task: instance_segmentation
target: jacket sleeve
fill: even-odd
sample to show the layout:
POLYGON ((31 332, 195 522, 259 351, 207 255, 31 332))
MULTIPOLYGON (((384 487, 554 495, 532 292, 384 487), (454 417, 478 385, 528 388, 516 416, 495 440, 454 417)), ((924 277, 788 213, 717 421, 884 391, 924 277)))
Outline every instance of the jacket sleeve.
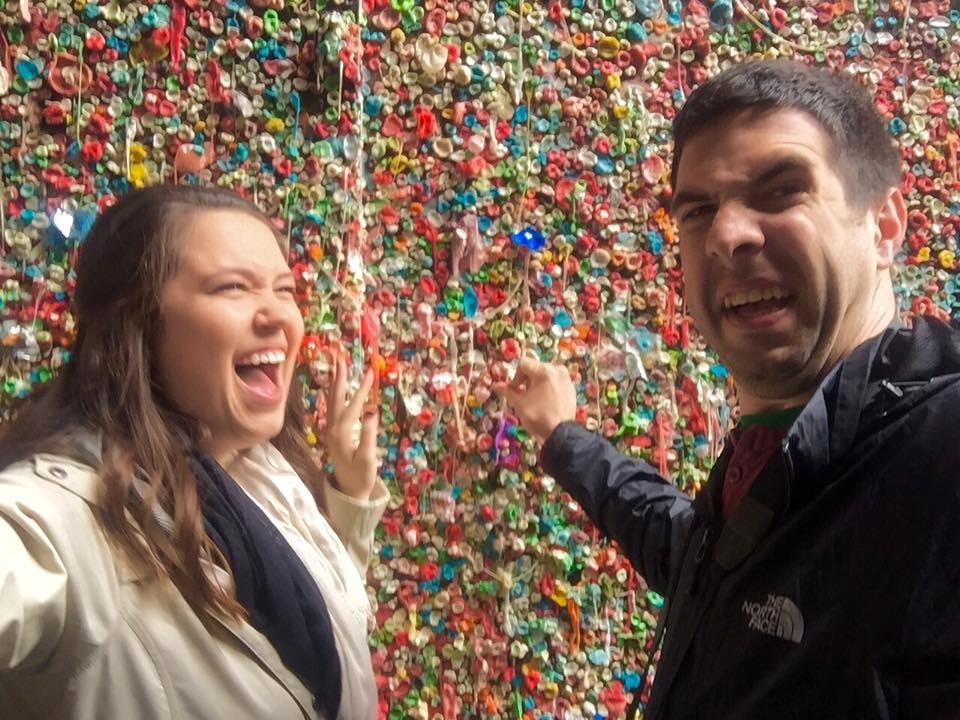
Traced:
POLYGON ((346 495, 327 483, 326 496, 330 523, 342 542, 361 575, 365 576, 373 552, 374 532, 386 508, 389 498, 389 492, 383 481, 379 480, 369 500, 360 500, 346 495))
POLYGON ((572 421, 560 425, 548 438, 542 453, 541 464, 582 507, 585 512, 601 531, 616 542, 650 587, 661 594, 665 593, 670 579, 678 564, 693 517, 692 500, 656 473, 648 463, 622 455, 604 439, 572 421))
POLYGON ((46 512, 41 498, 31 494, 29 490, 0 478, 0 672, 12 669, 30 669, 41 665, 53 652, 57 646, 65 625, 68 591, 68 574, 62 557, 55 544, 49 523, 54 514, 46 512))

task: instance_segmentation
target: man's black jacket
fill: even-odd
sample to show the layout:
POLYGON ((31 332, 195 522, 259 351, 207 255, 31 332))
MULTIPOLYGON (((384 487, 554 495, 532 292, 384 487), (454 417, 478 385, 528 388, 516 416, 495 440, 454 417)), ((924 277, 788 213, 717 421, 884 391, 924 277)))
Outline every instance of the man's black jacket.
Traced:
POLYGON ((937 321, 919 318, 913 330, 892 328, 861 346, 829 374, 788 433, 781 452, 768 463, 727 522, 719 514, 719 498, 730 449, 721 454, 705 489, 692 502, 646 464, 620 455, 606 441, 569 422, 558 427, 544 447, 543 465, 573 496, 602 531, 617 542, 651 587, 667 597, 666 635, 645 720, 814 718, 899 719, 960 719, 960 333, 937 321))

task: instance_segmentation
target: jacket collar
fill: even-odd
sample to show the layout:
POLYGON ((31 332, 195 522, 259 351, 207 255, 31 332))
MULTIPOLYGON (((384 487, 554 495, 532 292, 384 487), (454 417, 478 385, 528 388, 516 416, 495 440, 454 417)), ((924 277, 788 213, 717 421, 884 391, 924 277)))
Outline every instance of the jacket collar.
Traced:
POLYGON ((731 516, 721 523, 719 513, 722 479, 732 451, 728 443, 711 473, 711 481, 694 500, 695 511, 708 524, 722 528, 714 550, 714 560, 727 572, 740 563, 771 528, 777 517, 790 508, 805 504, 838 475, 844 463, 855 459, 853 449, 867 441, 879 444, 900 415, 946 385, 960 380, 960 334, 942 323, 920 317, 912 330, 894 326, 860 346, 825 378, 789 431, 782 449, 771 458, 731 516), (880 397, 880 392, 888 392, 893 400, 880 397))
POLYGON ((897 404, 909 401, 897 386, 911 386, 910 406, 947 383, 960 379, 960 333, 949 325, 929 317, 917 317, 912 329, 893 324, 880 334, 860 345, 828 374, 789 431, 787 439, 795 469, 806 475, 818 473, 845 457, 859 440, 864 426, 894 415, 897 404), (878 388, 886 388, 890 394, 890 404, 877 403, 878 388))

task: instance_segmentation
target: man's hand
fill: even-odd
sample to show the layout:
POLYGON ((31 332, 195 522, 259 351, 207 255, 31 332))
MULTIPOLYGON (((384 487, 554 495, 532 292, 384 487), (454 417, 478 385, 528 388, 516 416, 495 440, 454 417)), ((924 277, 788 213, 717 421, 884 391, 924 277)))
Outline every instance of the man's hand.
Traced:
POLYGON ((524 427, 534 438, 543 443, 560 423, 576 418, 576 390, 566 367, 553 364, 546 364, 525 357, 520 363, 513 379, 510 383, 494 385, 494 390, 503 397, 515 411, 524 427))
POLYGON ((361 385, 348 405, 346 401, 347 370, 343 359, 339 358, 335 365, 330 392, 327 399, 326 449, 334 469, 337 489, 349 496, 365 500, 369 498, 376 484, 378 464, 376 443, 379 417, 376 407, 367 407, 367 399, 373 385, 374 377, 372 370, 367 372, 361 385), (359 443, 355 439, 355 429, 360 424, 359 443))

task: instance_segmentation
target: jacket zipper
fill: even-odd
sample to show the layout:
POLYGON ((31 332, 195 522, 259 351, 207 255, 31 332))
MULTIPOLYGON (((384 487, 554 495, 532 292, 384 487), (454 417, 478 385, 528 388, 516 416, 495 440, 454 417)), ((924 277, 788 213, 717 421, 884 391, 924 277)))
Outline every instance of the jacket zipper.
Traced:
POLYGON ((701 537, 701 540, 695 555, 695 563, 701 564, 706 555, 711 534, 711 526, 707 525, 701 537))
POLYGON ((704 529, 694 557, 694 561, 695 567, 693 580, 691 584, 689 594, 692 596, 697 594, 703 574, 703 562, 706 557, 711 544, 713 529, 711 525, 707 525, 704 529))
POLYGON ((790 439, 789 436, 783 439, 782 449, 783 459, 786 476, 786 502, 783 510, 784 512, 790 508, 792 503, 792 487, 795 475, 794 463, 790 445, 790 439))

